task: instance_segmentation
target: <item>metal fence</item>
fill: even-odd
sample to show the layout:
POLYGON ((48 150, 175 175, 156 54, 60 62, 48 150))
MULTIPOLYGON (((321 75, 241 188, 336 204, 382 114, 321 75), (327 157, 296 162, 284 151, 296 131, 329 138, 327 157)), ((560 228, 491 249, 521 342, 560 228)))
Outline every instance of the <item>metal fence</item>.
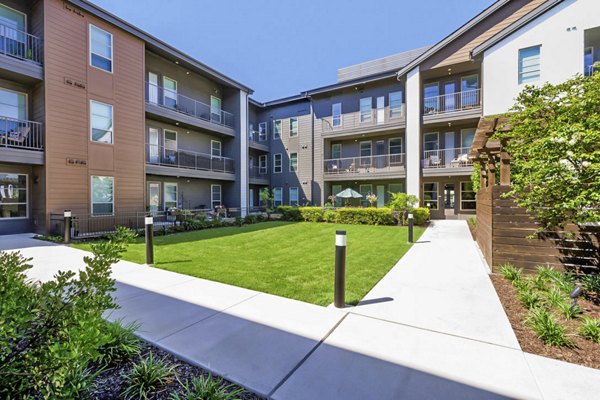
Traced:
POLYGON ((157 145, 147 144, 146 159, 147 163, 164 166, 201 170, 216 172, 230 173, 234 173, 234 160, 230 158, 224 157, 213 156, 209 154, 195 152, 187 150, 173 149, 157 145))
POLYGON ((330 175, 357 174, 363 173, 368 174, 398 171, 402 171, 404 166, 404 153, 390 154, 372 156, 358 157, 353 157, 334 159, 328 159, 324 160, 324 175, 330 175))
POLYGON ((481 104, 480 93, 480 89, 465 91, 436 96, 428 97, 424 98, 423 105, 423 111, 424 115, 432 115, 465 110, 470 109, 479 108, 481 104))
POLYGON ((31 150, 42 151, 44 147, 42 128, 42 123, 25 120, 21 120, 7 117, 0 117, 0 147, 4 147, 31 150))
POLYGON ((454 148, 424 151, 423 164, 423 168, 429 169, 430 168, 448 168, 465 167, 473 165, 472 160, 468 159, 469 147, 463 147, 461 148, 454 148))
POLYGON ((42 63, 42 44, 40 38, 23 31, 1 24, 0 25, 0 54, 2 54, 41 65, 42 63))

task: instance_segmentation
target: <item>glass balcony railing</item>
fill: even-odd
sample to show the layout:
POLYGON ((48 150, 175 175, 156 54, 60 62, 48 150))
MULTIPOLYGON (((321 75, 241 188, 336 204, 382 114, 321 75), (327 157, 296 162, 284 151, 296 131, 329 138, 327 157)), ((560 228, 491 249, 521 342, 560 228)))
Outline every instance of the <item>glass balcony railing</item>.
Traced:
POLYGON ((394 172, 399 172, 404 170, 405 160, 405 153, 398 153, 396 154, 388 154, 371 156, 339 158, 333 159, 326 159, 323 163, 325 176, 348 175, 349 177, 364 174, 372 174, 394 172))
POLYGON ((228 173, 234 173, 234 160, 230 158, 211 155, 187 150, 173 149, 160 145, 146 144, 146 162, 147 164, 206 171, 228 173))

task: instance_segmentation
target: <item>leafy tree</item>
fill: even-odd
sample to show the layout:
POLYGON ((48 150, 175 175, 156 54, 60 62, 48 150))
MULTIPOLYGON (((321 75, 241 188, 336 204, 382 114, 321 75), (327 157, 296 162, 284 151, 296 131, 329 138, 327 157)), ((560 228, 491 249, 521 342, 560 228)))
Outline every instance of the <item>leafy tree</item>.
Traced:
POLYGON ((265 210, 267 214, 267 219, 270 219, 270 215, 274 212, 274 195, 270 189, 268 188, 263 188, 259 193, 261 203, 265 206, 265 210))
POLYGON ((391 198, 387 205, 391 209, 398 212, 399 216, 399 220, 404 224, 408 214, 414 211, 418 204, 420 200, 414 195, 409 195, 405 193, 400 192, 396 193, 389 192, 391 198))
POLYGON ((514 196, 518 204, 533 214, 543 229, 561 227, 570 222, 577 223, 600 221, 600 73, 590 77, 579 76, 557 85, 546 84, 540 87, 527 86, 518 97, 515 105, 508 115, 511 128, 508 132, 496 131, 494 139, 500 139, 511 157, 511 190, 506 196, 514 196))

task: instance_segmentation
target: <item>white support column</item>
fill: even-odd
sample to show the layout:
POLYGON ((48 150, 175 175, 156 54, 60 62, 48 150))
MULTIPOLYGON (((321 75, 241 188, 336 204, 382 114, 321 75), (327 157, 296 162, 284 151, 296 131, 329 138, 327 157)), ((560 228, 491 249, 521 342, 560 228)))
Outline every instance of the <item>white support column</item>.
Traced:
POLYGON ((406 190, 407 194, 414 195, 420 198, 421 154, 421 137, 420 133, 421 125, 421 92, 420 71, 418 66, 407 73, 406 86, 406 132, 406 190))
POLYGON ((240 95, 240 154, 240 203, 241 217, 245 217, 249 206, 248 201, 249 184, 248 165, 248 93, 241 90, 240 95))

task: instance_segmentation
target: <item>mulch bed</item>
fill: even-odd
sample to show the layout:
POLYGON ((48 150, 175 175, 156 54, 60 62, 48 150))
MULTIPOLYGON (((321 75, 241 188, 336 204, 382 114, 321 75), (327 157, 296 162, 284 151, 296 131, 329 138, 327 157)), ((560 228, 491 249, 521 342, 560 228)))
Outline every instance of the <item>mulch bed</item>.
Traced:
MULTIPOLYGON (((133 364, 152 353, 154 357, 158 359, 163 358, 167 361, 169 365, 176 365, 175 371, 179 380, 184 383, 189 379, 200 376, 209 376, 208 372, 200 368, 187 363, 162 350, 150 345, 146 345, 139 355, 124 363, 119 366, 100 374, 95 380, 95 389, 87 395, 86 399, 103 400, 123 399, 121 395, 127 384, 125 376, 131 369, 133 364)), ((183 393, 182 388, 176 378, 171 383, 164 388, 160 393, 150 397, 151 399, 162 400, 167 400, 172 393, 183 393)), ((263 398, 251 392, 245 390, 236 397, 242 400, 259 400, 263 398)), ((226 386, 232 383, 223 379, 223 385, 226 386)), ((240 388, 236 385, 233 390, 240 388)))
MULTIPOLYGON (((580 319, 569 320, 557 316, 558 321, 565 326, 568 332, 573 334, 571 337, 575 343, 575 348, 547 346, 525 322, 529 311, 519 302, 517 290, 510 282, 500 275, 491 273, 490 277, 523 351, 559 360, 594 368, 600 369, 600 345, 582 337, 576 333, 581 322, 580 319)), ((579 298, 578 303, 584 311, 585 317, 600 318, 600 299, 587 299, 579 298)))

